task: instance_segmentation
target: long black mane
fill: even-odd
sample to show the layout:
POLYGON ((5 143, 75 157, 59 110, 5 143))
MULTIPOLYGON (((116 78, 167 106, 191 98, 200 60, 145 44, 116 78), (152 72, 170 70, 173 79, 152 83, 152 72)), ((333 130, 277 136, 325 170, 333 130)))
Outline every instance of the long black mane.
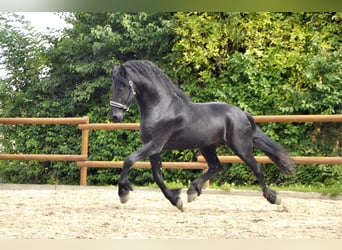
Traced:
POLYGON ((145 60, 131 60, 133 61, 128 61, 121 65, 128 68, 129 68, 134 71, 135 71, 140 74, 145 76, 148 74, 152 74, 155 76, 150 78, 153 79, 158 79, 158 81, 153 81, 152 84, 159 84, 161 85, 169 92, 170 96, 171 96, 176 94, 179 99, 180 97, 183 101, 188 102, 190 101, 190 98, 179 89, 163 71, 157 66, 153 63, 149 61, 145 60))

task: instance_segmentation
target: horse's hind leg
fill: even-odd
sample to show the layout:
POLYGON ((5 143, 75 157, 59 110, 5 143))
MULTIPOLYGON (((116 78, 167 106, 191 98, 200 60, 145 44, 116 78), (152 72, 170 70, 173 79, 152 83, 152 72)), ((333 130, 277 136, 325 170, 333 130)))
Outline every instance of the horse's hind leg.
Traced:
POLYGON ((243 137, 236 140, 232 139, 236 142, 230 143, 230 145, 235 154, 239 156, 242 160, 248 164, 256 176, 260 186, 261 186, 263 192, 263 196, 272 204, 279 204, 281 203, 281 199, 277 197, 277 196, 276 192, 268 188, 266 184, 263 172, 262 167, 256 160, 253 154, 253 146, 252 139, 248 138, 243 139, 243 137))
POLYGON ((281 202, 281 200, 279 196, 278 198, 276 192, 268 188, 266 184, 262 168, 261 164, 258 163, 253 156, 253 160, 247 159, 249 160, 245 160, 247 163, 247 161, 251 163, 247 164, 250 166, 256 176, 259 183, 261 187, 263 192, 263 196, 272 204, 280 204, 281 202))
POLYGON ((208 146, 210 147, 201 148, 200 151, 205 159, 206 159, 208 166, 208 171, 198 178, 192 182, 190 187, 187 192, 188 198, 188 202, 192 202, 194 200, 201 194, 202 188, 205 182, 209 180, 215 173, 221 169, 222 169, 222 167, 216 154, 216 146, 208 146))
POLYGON ((160 188, 164 195, 171 203, 172 204, 182 211, 183 211, 183 204, 181 199, 179 195, 180 195, 180 189, 171 189, 173 190, 168 189, 164 183, 161 170, 162 168, 162 164, 160 155, 159 153, 153 155, 149 157, 152 167, 152 171, 154 179, 160 188))

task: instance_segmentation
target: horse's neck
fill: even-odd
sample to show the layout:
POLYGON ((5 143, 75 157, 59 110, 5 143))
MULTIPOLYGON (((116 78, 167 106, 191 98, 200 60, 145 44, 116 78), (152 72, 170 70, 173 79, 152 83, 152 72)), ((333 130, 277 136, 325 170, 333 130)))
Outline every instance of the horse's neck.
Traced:
POLYGON ((175 94, 171 94, 160 87, 159 89, 154 86, 150 86, 148 87, 144 86, 143 88, 140 88, 137 94, 136 98, 138 103, 141 116, 144 116, 149 117, 155 113, 157 113, 161 114, 165 112, 171 108, 176 103, 174 99, 177 98, 175 94))
POLYGON ((172 98, 169 96, 165 95, 161 95, 157 93, 145 93, 138 94, 136 98, 140 107, 145 109, 152 110, 157 107, 159 109, 164 108, 162 107, 167 108, 172 102, 172 98))

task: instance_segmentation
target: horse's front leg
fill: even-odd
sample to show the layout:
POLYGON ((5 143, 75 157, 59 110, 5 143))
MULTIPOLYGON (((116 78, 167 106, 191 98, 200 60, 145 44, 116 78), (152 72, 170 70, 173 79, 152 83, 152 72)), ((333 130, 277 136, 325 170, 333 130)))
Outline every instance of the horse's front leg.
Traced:
POLYGON ((162 164, 161 160, 160 153, 159 153, 149 157, 151 162, 152 170, 153 175, 154 179, 160 188, 166 198, 170 201, 172 205, 176 206, 179 210, 183 211, 183 205, 182 201, 180 197, 180 193, 181 189, 168 189, 164 183, 164 181, 162 175, 162 164))
POLYGON ((131 167, 134 163, 155 153, 156 151, 159 152, 156 148, 153 143, 146 143, 142 148, 130 155, 125 159, 120 177, 118 183, 119 186, 118 193, 121 203, 125 203, 128 201, 129 197, 129 192, 133 190, 128 180, 128 173, 131 167))

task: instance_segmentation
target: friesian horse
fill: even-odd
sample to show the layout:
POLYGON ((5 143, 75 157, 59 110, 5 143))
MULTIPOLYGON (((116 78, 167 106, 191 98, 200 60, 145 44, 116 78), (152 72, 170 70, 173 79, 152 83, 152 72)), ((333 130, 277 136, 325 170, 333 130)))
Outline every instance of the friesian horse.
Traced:
POLYGON ((125 159, 118 183, 118 192, 121 203, 127 202, 129 193, 132 189, 128 179, 128 173, 131 167, 136 161, 149 157, 151 164, 154 179, 167 199, 179 209, 184 210, 179 189, 168 189, 164 183, 161 171, 162 167, 161 152, 165 150, 181 150, 198 148, 208 163, 208 171, 192 182, 187 192, 189 202, 193 201, 201 192, 203 184, 222 167, 216 153, 217 146, 224 144, 228 145, 236 155, 240 157, 253 171, 262 189, 264 197, 272 204, 280 204, 281 200, 274 191, 267 187, 262 168, 253 155, 253 147, 262 150, 285 174, 291 174, 293 170, 292 161, 285 149, 260 130, 250 114, 231 104, 215 102, 207 103, 194 103, 175 85, 163 71, 150 61, 140 60, 133 60, 113 67, 110 108, 110 120, 114 122, 122 122, 125 113, 129 108, 134 98, 137 100, 141 117, 140 126, 140 133, 143 146, 125 159))

